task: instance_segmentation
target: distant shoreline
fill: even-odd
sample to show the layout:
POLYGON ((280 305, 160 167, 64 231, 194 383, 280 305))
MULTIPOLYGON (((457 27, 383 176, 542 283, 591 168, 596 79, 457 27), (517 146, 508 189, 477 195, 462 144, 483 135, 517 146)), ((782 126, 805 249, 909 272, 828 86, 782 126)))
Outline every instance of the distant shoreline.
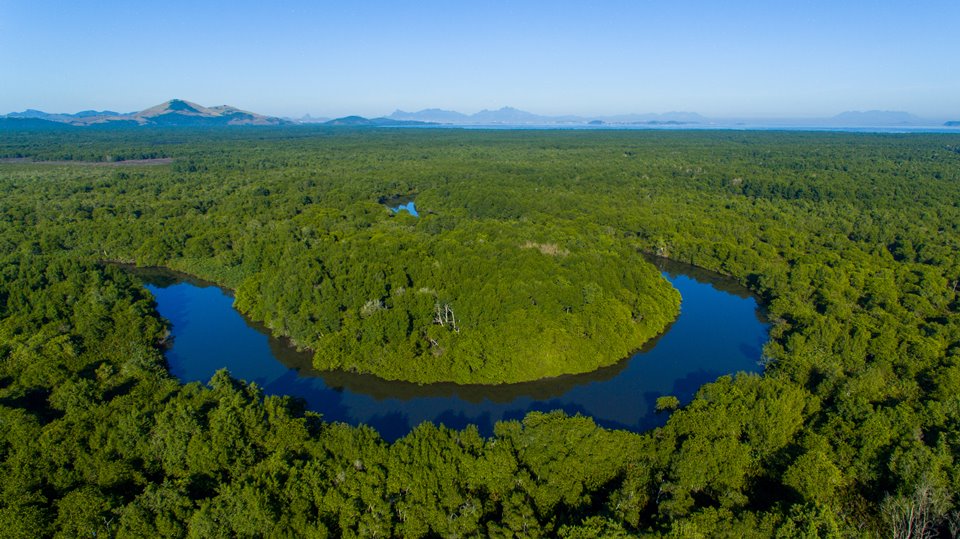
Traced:
MULTIPOLYGON (((425 126, 412 125, 396 126, 371 126, 366 128, 415 129, 454 129, 477 130, 532 130, 607 131, 719 131, 756 132, 794 132, 839 133, 892 134, 960 134, 960 128, 940 126, 889 126, 863 127, 806 126, 699 124, 674 125, 618 124, 589 125, 583 124, 550 124, 546 125, 534 124, 494 124, 490 125, 470 124, 459 125, 455 124, 437 124, 425 126)), ((325 126, 329 128, 344 128, 348 126, 325 126)))

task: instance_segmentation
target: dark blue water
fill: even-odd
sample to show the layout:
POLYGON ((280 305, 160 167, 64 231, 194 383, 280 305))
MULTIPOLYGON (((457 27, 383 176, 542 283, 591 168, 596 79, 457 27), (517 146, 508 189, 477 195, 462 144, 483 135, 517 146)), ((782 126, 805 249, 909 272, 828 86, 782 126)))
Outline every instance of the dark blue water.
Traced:
POLYGON ((473 423, 488 436, 497 420, 522 418, 529 411, 561 410, 590 416, 602 426, 640 431, 662 424, 666 416, 654 412, 656 398, 672 394, 686 404, 700 386, 722 375, 741 371, 758 372, 761 348, 767 338, 767 327, 753 298, 742 287, 696 268, 660 261, 661 271, 682 295, 681 314, 662 336, 632 357, 616 365, 583 375, 566 376, 537 382, 499 386, 420 385, 386 381, 372 376, 338 372, 318 372, 311 367, 311 354, 294 351, 286 342, 270 337, 264 328, 245 319, 232 308, 232 296, 217 286, 167 271, 139 271, 156 299, 159 313, 172 323, 173 344, 165 353, 171 372, 184 382, 208 381, 218 369, 227 368, 234 377, 257 383, 268 394, 285 394, 305 399, 308 409, 321 413, 326 420, 374 426, 386 440, 394 440, 426 420, 457 428, 473 423))

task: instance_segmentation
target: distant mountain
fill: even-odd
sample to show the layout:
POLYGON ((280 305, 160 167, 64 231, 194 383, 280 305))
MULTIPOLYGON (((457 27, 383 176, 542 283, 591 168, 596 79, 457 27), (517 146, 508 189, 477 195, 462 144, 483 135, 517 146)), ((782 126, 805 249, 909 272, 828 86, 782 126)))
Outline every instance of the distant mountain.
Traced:
POLYGON ((262 115, 238 109, 234 107, 225 105, 210 107, 206 107, 190 102, 178 99, 174 99, 131 115, 131 119, 143 124, 150 124, 162 126, 207 126, 230 125, 280 125, 288 122, 281 119, 262 115))
POLYGON ((410 126, 421 125, 437 125, 433 122, 429 122, 408 120, 398 120, 386 117, 382 117, 370 119, 359 116, 349 116, 331 120, 323 123, 323 125, 330 126, 378 127, 410 126))
POLYGON ((338 118, 325 122, 324 125, 333 126, 369 126, 374 124, 373 120, 354 115, 345 117, 338 118))
POLYGON ((289 119, 298 123, 308 124, 312 124, 323 123, 330 121, 330 118, 324 117, 313 117, 309 114, 306 114, 300 118, 295 120, 289 119))
POLYGON ((49 113, 34 109, 28 109, 22 112, 16 112, 6 115, 7 118, 32 119, 38 119, 56 122, 70 123, 79 118, 85 117, 84 115, 96 111, 84 111, 76 114, 60 113, 49 113))
POLYGON ((400 110, 396 110, 386 118, 397 120, 412 121, 425 121, 438 123, 457 124, 469 122, 470 117, 459 112, 433 108, 431 109, 424 109, 417 112, 407 112, 400 110))
POLYGON ((483 110, 477 113, 469 115, 454 111, 432 108, 415 112, 395 111, 387 118, 396 120, 429 122, 434 123, 456 125, 541 125, 566 122, 572 120, 578 123, 586 123, 585 119, 571 116, 561 117, 551 117, 538 115, 511 107, 503 107, 497 110, 483 110))
POLYGON ((52 114, 34 109, 28 109, 21 112, 16 112, 6 115, 7 118, 34 119, 42 119, 46 120, 53 116, 70 116, 63 114, 52 114))
POLYGON ((55 121, 32 117, 0 117, 0 131, 43 131, 73 129, 71 125, 55 121))
MULTIPOLYGON (((109 110, 86 110, 75 113, 50 113, 33 109, 11 113, 0 118, 8 120, 39 120, 64 125, 109 128, 134 126, 269 126, 307 124, 335 126, 376 127, 444 125, 465 126, 534 126, 539 127, 562 126, 622 127, 632 126, 671 127, 693 126, 745 128, 865 128, 930 127, 935 126, 960 127, 960 120, 949 121, 925 119, 906 112, 876 110, 843 112, 832 117, 810 118, 708 118, 694 112, 636 113, 601 116, 541 115, 507 106, 494 110, 485 110, 472 114, 436 108, 429 108, 414 112, 396 110, 387 117, 368 118, 360 116, 349 116, 333 119, 304 116, 298 119, 271 117, 225 105, 208 107, 180 99, 174 99, 139 112, 119 113, 109 110)), ((2 129, 10 130, 16 125, 27 127, 26 123, 5 122, 2 129)), ((34 123, 32 129, 41 129, 46 124, 34 123)))
POLYGON ((33 109, 28 109, 22 112, 16 112, 6 115, 7 118, 32 118, 71 124, 78 123, 82 123, 92 118, 106 118, 110 117, 121 116, 119 113, 111 111, 104 111, 86 110, 72 114, 68 113, 49 113, 33 109))
POLYGON ((906 112, 900 111, 888 111, 873 110, 869 111, 849 111, 841 113, 829 119, 829 123, 833 123, 845 126, 896 126, 923 125, 929 123, 918 117, 906 112))
POLYGON ((212 107, 206 107, 180 99, 174 99, 142 111, 123 114, 111 111, 96 111, 92 110, 82 111, 75 114, 53 114, 31 109, 18 113, 7 114, 6 118, 38 119, 78 126, 132 126, 136 125, 171 126, 217 126, 252 125, 257 126, 282 125, 292 122, 238 109, 234 107, 225 105, 212 107))
POLYGON ((103 111, 89 110, 84 110, 71 115, 76 118, 85 118, 101 116, 118 116, 121 114, 116 112, 107 110, 103 111))
POLYGON ((676 125, 691 123, 701 123, 709 121, 698 113, 680 112, 670 112, 662 114, 630 114, 610 116, 593 116, 589 117, 572 115, 552 116, 539 115, 511 107, 503 107, 496 110, 485 110, 469 115, 454 111, 438 109, 426 109, 416 112, 395 111, 387 118, 399 120, 423 121, 455 125, 532 125, 577 124, 591 125, 620 124, 676 125))
POLYGON ((486 124, 535 124, 544 122, 547 118, 532 113, 516 109, 512 107, 503 107, 497 110, 483 110, 471 116, 475 123, 486 124))
POLYGON ((615 115, 594 118, 608 124, 637 124, 660 125, 670 125, 689 124, 706 123, 710 121, 700 114, 692 112, 668 112, 660 114, 651 113, 643 114, 633 114, 615 115))

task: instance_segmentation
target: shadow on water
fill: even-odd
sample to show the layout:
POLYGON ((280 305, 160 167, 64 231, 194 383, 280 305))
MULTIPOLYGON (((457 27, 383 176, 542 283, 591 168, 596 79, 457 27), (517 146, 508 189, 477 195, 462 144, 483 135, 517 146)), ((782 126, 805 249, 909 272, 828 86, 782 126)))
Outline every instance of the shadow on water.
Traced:
POLYGON ((474 423, 483 435, 490 435, 497 420, 522 419, 528 412, 558 410, 592 417, 600 426, 640 432, 663 424, 668 415, 655 412, 656 398, 673 394, 683 403, 689 402, 700 387, 724 374, 759 371, 760 350, 767 339, 767 326, 752 295, 735 281, 685 264, 654 258, 653 262, 682 295, 681 315, 659 336, 646 344, 641 351, 618 363, 586 374, 571 375, 520 384, 462 386, 450 383, 423 385, 385 380, 369 375, 314 370, 311 351, 297 351, 287 339, 272 337, 266 326, 247 320, 232 308, 232 292, 211 283, 169 270, 153 268, 133 269, 156 298, 158 312, 171 323, 173 342, 165 354, 171 372, 184 382, 209 380, 219 368, 227 368, 233 376, 259 384, 267 394, 289 395, 303 400, 307 409, 321 413, 326 420, 371 425, 388 441, 395 440, 426 420, 459 429, 474 423))
POLYGON ((721 292, 743 299, 755 298, 751 291, 734 279, 699 267, 643 252, 643 257, 661 271, 668 279, 672 280, 681 275, 695 280, 699 283, 709 285, 721 292))

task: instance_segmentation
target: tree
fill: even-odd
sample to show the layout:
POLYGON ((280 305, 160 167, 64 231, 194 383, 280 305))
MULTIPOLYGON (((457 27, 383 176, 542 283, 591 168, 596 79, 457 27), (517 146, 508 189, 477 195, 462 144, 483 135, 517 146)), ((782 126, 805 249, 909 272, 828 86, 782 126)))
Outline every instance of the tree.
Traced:
POLYGON ((945 489, 936 485, 928 475, 924 475, 912 491, 905 495, 898 495, 888 496, 883 502, 882 511, 888 525, 891 536, 895 539, 933 539, 937 537, 939 527, 944 524, 948 517, 949 497, 945 489))

